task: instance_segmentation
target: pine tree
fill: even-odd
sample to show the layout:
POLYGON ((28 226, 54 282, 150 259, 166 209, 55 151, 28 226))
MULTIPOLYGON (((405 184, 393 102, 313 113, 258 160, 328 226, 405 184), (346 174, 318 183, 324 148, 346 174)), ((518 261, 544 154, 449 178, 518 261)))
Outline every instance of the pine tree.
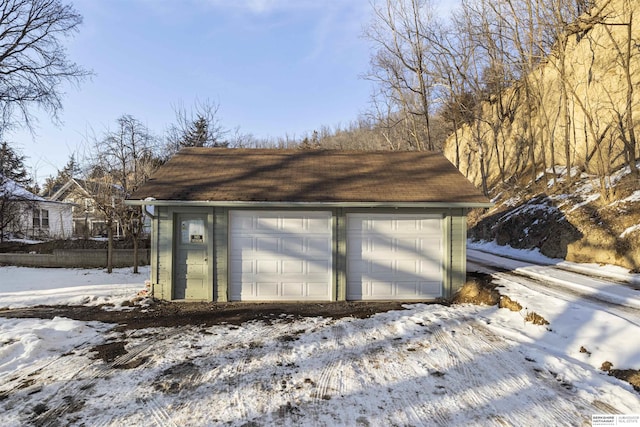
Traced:
POLYGON ((206 146, 210 138, 208 128, 208 124, 207 120, 203 116, 199 115, 195 121, 191 123, 189 128, 184 137, 184 141, 182 143, 183 146, 188 147, 201 147, 206 146))
POLYGON ((31 199, 23 193, 17 190, 11 182, 12 181, 26 188, 31 181, 24 165, 25 156, 19 155, 6 141, 0 144, 0 242, 3 242, 9 228, 7 228, 26 212, 33 208, 31 199))
POLYGON ((6 142, 2 142, 0 145, 0 174, 4 177, 12 180, 21 185, 26 186, 30 184, 31 180, 24 164, 25 156, 21 155, 6 142))
POLYGON ((50 177, 46 179, 42 193, 47 196, 51 196, 55 191, 55 189, 67 182, 68 180, 79 176, 82 171, 80 166, 76 159, 73 153, 69 158, 69 159, 65 166, 61 170, 60 169, 55 177, 50 177))
POLYGON ((58 176, 64 179, 70 179, 79 176, 82 171, 80 166, 75 158, 75 154, 71 154, 68 161, 61 171, 58 172, 58 176))

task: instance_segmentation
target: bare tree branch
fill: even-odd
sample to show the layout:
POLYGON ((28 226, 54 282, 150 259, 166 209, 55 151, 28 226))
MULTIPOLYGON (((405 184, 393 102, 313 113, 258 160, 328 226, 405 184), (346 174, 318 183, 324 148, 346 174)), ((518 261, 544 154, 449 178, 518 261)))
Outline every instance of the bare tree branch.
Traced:
POLYGON ((25 126, 32 129, 33 116, 32 111, 35 106, 47 111, 55 121, 62 106, 62 83, 78 83, 91 74, 69 59, 61 41, 77 31, 83 19, 71 5, 64 5, 58 0, 3 0, 0 9, 0 131, 13 127, 25 126))

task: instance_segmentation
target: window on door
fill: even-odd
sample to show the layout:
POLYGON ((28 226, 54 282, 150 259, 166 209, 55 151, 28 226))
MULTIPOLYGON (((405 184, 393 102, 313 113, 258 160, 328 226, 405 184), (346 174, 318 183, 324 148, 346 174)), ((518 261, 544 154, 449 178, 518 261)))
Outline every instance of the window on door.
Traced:
POLYGON ((181 244, 205 244, 204 237, 205 225, 203 219, 183 219, 181 222, 181 244))

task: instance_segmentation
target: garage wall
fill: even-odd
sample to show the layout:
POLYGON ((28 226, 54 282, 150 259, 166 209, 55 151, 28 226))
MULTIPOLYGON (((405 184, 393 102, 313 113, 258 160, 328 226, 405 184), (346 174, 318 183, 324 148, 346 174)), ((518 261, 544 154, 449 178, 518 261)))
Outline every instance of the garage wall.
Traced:
POLYGON ((152 281, 154 296, 161 299, 168 300, 172 299, 171 286, 171 252, 173 244, 172 241, 172 231, 173 224, 169 217, 167 207, 159 207, 154 211, 156 212, 155 227, 157 230, 157 246, 156 254, 151 256, 156 262, 156 267, 152 266, 156 274, 156 281, 152 281))
MULTIPOLYGON (((172 281, 173 217, 176 212, 201 212, 206 211, 209 215, 209 231, 213 237, 208 239, 211 243, 210 252, 210 273, 212 294, 211 300, 220 302, 229 301, 228 233, 229 207, 204 207, 198 208, 157 206, 156 217, 153 224, 152 247, 152 281, 156 298, 168 300, 172 299, 172 281)), ((404 209, 332 208, 334 237, 333 246, 333 298, 338 301, 346 299, 347 281, 346 273, 347 269, 347 215, 351 213, 401 213, 439 215, 443 217, 443 243, 444 257, 443 298, 450 298, 466 281, 466 209, 426 209, 418 208, 404 209)))
POLYGON ((346 285, 347 281, 346 274, 347 269, 346 262, 347 257, 346 242, 347 238, 346 219, 348 214, 384 213, 397 214, 438 215, 443 218, 443 238, 442 242, 443 248, 443 298, 447 299, 452 297, 458 289, 462 287, 466 280, 466 218, 467 210, 462 208, 449 209, 443 208, 410 208, 396 209, 392 208, 382 209, 342 208, 336 210, 336 253, 335 264, 337 269, 336 273, 337 293, 338 300, 346 300, 346 285))
POLYGON ((213 233, 214 251, 211 257, 214 261, 214 287, 215 291, 214 296, 214 300, 218 302, 225 302, 229 300, 228 276, 229 278, 228 267, 228 209, 223 207, 214 207, 214 218, 213 233))
POLYGON ((450 253, 450 275, 445 293, 446 298, 452 297, 466 282, 466 249, 467 231, 466 210, 462 209, 456 210, 452 210, 449 216, 450 228, 450 240, 451 244, 450 253))

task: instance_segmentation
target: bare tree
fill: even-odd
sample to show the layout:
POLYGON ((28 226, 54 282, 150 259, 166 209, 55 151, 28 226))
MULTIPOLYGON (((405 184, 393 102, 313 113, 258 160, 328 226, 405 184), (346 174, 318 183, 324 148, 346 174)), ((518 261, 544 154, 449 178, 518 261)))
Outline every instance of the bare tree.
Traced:
MULTIPOLYGON (((475 1, 463 1, 461 9, 452 15, 452 26, 437 39, 433 38, 445 60, 450 62, 451 70, 444 70, 450 75, 442 80, 453 82, 449 91, 461 116, 468 125, 471 142, 466 153, 458 153, 458 156, 465 155, 470 169, 474 163, 480 175, 480 181, 483 192, 488 195, 491 145, 486 126, 493 130, 492 121, 497 119, 493 116, 493 104, 500 100, 495 96, 496 79, 492 79, 492 75, 499 67, 491 60, 498 55, 490 49, 495 43, 486 43, 492 36, 488 26, 488 18, 484 16, 487 9, 484 0, 475 1)), ((441 65, 440 69, 446 68, 441 65)))
POLYGON ((134 247, 134 273, 138 273, 138 242, 144 226, 144 216, 140 206, 126 206, 123 200, 148 179, 151 174, 160 164, 156 151, 156 140, 142 123, 130 115, 124 115, 117 119, 117 126, 115 130, 107 132, 102 140, 96 141, 95 145, 91 179, 95 186, 96 200, 96 206, 105 216, 107 224, 109 242, 108 271, 111 272, 112 265, 113 231, 114 223, 118 221, 132 239, 134 247))
POLYGON ((84 79, 89 73, 75 63, 69 60, 61 41, 76 32, 82 21, 81 15, 77 13, 71 5, 66 5, 58 0, 3 0, 0 5, 0 130, 15 126, 20 123, 32 129, 32 107, 44 108, 55 120, 62 107, 62 96, 61 85, 66 82, 77 83, 84 79))
POLYGON ((188 110, 183 105, 174 107, 175 115, 175 123, 170 126, 166 133, 167 146, 168 152, 172 154, 184 147, 227 147, 230 143, 224 139, 228 135, 229 131, 222 126, 219 116, 219 104, 208 100, 201 102, 196 100, 194 106, 188 110))
POLYGON ((405 123, 409 125, 407 129, 413 140, 415 149, 436 150, 431 133, 432 101, 434 82, 431 71, 433 58, 426 37, 435 18, 434 8, 429 0, 385 0, 383 5, 374 4, 375 20, 364 35, 373 42, 377 51, 371 59, 372 70, 366 77, 380 84, 405 116, 405 123))
POLYGON ((610 96, 619 137, 624 145, 625 160, 632 173, 638 176, 640 172, 636 165, 636 159, 639 155, 636 134, 636 126, 634 98, 634 86, 632 65, 638 58, 638 43, 633 37, 633 24, 634 6, 630 0, 625 0, 619 17, 615 17, 614 20, 606 20, 603 25, 610 42, 614 48, 616 56, 616 66, 620 68, 624 79, 624 95, 621 103, 615 101, 613 96, 610 96), (621 40, 613 34, 612 27, 622 27, 626 29, 621 40))
MULTIPOLYGON (((475 101, 472 113, 475 124, 468 127, 476 164, 473 168, 479 171, 483 181, 496 171, 503 182, 528 168, 532 171, 531 180, 535 179, 538 164, 554 166, 556 152, 564 153, 566 169, 570 170, 574 162, 575 140, 575 123, 572 119, 573 109, 579 104, 576 98, 573 64, 567 64, 567 51, 572 45, 570 37, 580 37, 601 19, 599 12, 602 8, 594 9, 588 0, 463 0, 460 8, 452 20, 454 29, 433 40, 440 54, 439 73, 447 91, 449 118, 457 98, 468 91, 475 101), (549 70, 557 74, 554 87, 550 86, 544 76, 549 70), (554 150, 555 140, 561 141, 562 150, 554 150), (551 157, 550 162, 546 158, 547 152, 551 157)), ((460 157, 459 147, 455 153, 456 164, 460 157)))
POLYGON ((372 96, 370 112, 368 114, 371 119, 375 124, 375 128, 384 141, 384 145, 390 150, 397 150, 401 149, 402 138, 398 136, 397 128, 402 120, 397 112, 394 111, 394 107, 392 102, 388 97, 382 96, 376 96, 372 96))

